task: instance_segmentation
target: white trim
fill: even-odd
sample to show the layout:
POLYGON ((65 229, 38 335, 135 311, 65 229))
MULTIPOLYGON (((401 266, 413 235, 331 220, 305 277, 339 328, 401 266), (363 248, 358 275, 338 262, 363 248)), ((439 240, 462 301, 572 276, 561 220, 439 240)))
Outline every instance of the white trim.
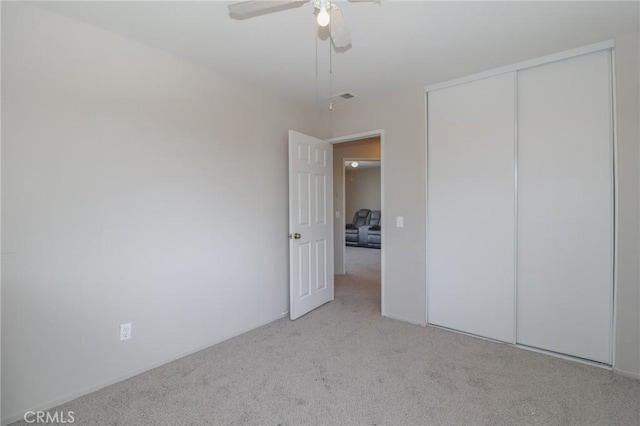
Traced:
POLYGON ((517 341, 518 309, 517 311, 518 301, 518 110, 518 72, 513 72, 514 90, 514 171, 514 255, 514 269, 513 292, 514 303, 513 304, 513 334, 512 341, 515 345, 517 341))
POLYGON ((331 138, 326 140, 334 145, 336 143, 349 142, 369 138, 380 136, 381 141, 384 133, 384 129, 375 130, 351 135, 344 136, 331 138))
POLYGON ((612 214, 613 222, 612 258, 613 276, 612 311, 610 338, 610 345, 611 365, 615 368, 615 362, 617 331, 618 277, 619 229, 619 205, 618 162, 617 125, 616 90, 615 59, 615 49, 612 49, 609 56, 610 64, 611 89, 612 139, 612 173, 613 195, 612 206, 613 210, 612 214))
MULTIPOLYGON (((347 221, 346 212, 346 167, 343 166, 341 171, 342 179, 342 198, 340 208, 340 213, 343 219, 342 228, 346 228, 346 219, 347 221)), ((339 233, 339 243, 342 249, 341 275, 347 275, 346 258, 346 237, 345 232, 340 231, 339 233)), ((335 268, 335 261, 334 264, 334 274, 336 273, 335 268)), ((335 219, 336 219, 334 215, 334 229, 335 227, 335 219)), ((336 252, 335 245, 334 246, 334 253, 336 252)))
POLYGON ((45 411, 59 406, 63 404, 116 383, 118 383, 161 366, 204 350, 215 345, 281 319, 288 317, 289 311, 285 311, 264 321, 261 321, 254 325, 233 333, 204 345, 180 354, 138 370, 106 380, 94 385, 51 400, 15 414, 9 415, 1 420, 2 426, 4 426, 23 419, 25 413, 29 411, 45 411))
POLYGON ((640 373, 627 371, 625 370, 621 370, 614 368, 613 367, 613 372, 621 376, 633 379, 640 380, 640 373))
POLYGON ((533 352, 547 355, 578 363, 600 368, 611 371, 615 371, 611 365, 572 356, 564 354, 546 350, 520 344, 516 344, 514 345, 510 345, 516 348, 526 350, 533 352))
POLYGON ((425 314, 424 321, 425 327, 428 323, 429 299, 429 250, 430 246, 429 241, 430 236, 429 229, 429 178, 428 180, 429 172, 429 156, 428 129, 429 113, 428 92, 425 92, 425 96, 424 100, 425 104, 425 119, 424 123, 425 139, 425 150, 424 154, 425 174, 425 314))
POLYGON ((385 141, 384 130, 379 130, 380 144, 380 174, 381 196, 381 210, 387 219, 381 220, 381 233, 382 237, 381 242, 381 314, 383 317, 386 313, 386 249, 388 237, 386 224, 389 216, 386 211, 385 206, 385 159, 385 141))
POLYGON ((400 316, 394 315, 383 314, 382 316, 389 319, 399 321, 405 322, 413 325, 424 326, 426 326, 426 323, 419 321, 400 316))
MULTIPOLYGON (((380 168, 381 190, 381 210, 386 216, 385 203, 385 162, 384 158, 385 148, 385 134, 384 129, 370 131, 327 139, 327 141, 333 144, 348 142, 375 137, 380 137, 380 168)), ((383 236, 381 247, 381 316, 386 316, 386 299, 385 295, 386 283, 386 245, 385 241, 387 233, 386 228, 387 220, 383 218, 381 222, 381 232, 383 236)), ((343 169, 343 191, 342 214, 346 224, 345 212, 344 181, 344 166, 343 169)), ((344 231, 341 238, 342 245, 345 246, 344 231)), ((343 257, 343 262, 346 272, 346 265, 343 257)))
POLYGON ((435 325, 431 324, 427 324, 427 327, 429 327, 437 329, 487 341, 498 344, 509 346, 515 348, 552 356, 570 361, 592 366, 615 372, 626 377, 638 378, 640 375, 633 373, 612 368, 610 365, 559 353, 542 349, 536 348, 521 344, 506 342, 468 333, 466 332, 435 325))
POLYGON ((470 337, 495 343, 505 345, 513 346, 513 344, 509 342, 494 339, 487 337, 466 332, 450 328, 429 323, 427 322, 426 327, 430 327, 435 329, 439 329, 445 331, 463 335, 470 337))
POLYGON ((603 42, 597 43, 536 58, 518 63, 496 68, 479 73, 448 81, 425 86, 425 91, 429 92, 461 84, 494 76, 533 67, 544 64, 558 61, 602 50, 610 49, 614 48, 614 40, 609 40, 603 42))

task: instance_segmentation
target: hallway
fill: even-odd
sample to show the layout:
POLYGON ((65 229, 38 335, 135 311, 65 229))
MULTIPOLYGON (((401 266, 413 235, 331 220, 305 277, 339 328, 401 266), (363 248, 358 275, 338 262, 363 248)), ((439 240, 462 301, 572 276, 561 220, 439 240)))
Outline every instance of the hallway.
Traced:
POLYGON ((335 299, 334 303, 343 303, 350 306, 359 312, 375 314, 379 316, 381 312, 381 250, 368 248, 354 247, 345 247, 345 261, 347 274, 343 275, 335 275, 335 299))

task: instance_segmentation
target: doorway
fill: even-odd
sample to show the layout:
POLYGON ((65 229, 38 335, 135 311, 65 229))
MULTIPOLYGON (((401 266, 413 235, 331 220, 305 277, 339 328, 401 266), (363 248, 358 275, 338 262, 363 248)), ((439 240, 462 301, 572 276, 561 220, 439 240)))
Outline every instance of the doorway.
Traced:
POLYGON ((380 313, 384 316, 384 251, 384 171, 383 150, 384 138, 382 130, 368 133, 348 136, 331 140, 333 147, 334 181, 334 256, 336 291, 336 300, 341 294, 352 299, 357 296, 364 299, 380 313), (350 231, 346 231, 347 225, 353 225, 354 214, 359 211, 363 216, 350 231), (360 224, 366 228, 359 228, 360 224))

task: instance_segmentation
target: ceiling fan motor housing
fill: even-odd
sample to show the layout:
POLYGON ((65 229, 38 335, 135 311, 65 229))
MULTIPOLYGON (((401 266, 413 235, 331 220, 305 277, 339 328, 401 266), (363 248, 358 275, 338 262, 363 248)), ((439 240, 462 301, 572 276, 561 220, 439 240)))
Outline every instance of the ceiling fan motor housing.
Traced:
POLYGON ((331 0, 314 0, 314 4, 315 8, 320 9, 323 7, 329 10, 331 6, 331 0))

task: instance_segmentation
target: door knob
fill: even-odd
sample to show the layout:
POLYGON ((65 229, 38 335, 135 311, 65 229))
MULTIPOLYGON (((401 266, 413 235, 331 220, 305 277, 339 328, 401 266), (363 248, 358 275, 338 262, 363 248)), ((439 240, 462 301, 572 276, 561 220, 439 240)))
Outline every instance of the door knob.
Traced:
POLYGON ((289 238, 291 239, 291 238, 295 239, 299 239, 301 238, 301 234, 299 233, 295 233, 292 235, 293 234, 289 234, 289 238))

